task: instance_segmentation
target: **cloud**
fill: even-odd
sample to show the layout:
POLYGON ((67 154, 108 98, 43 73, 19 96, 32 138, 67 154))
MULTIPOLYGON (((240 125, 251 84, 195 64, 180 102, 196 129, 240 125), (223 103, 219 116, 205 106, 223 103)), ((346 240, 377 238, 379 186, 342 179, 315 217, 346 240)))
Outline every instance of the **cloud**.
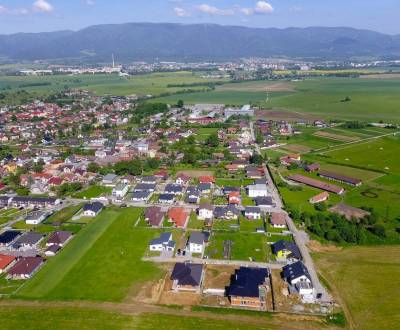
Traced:
POLYGON ((235 13, 234 9, 222 9, 206 4, 202 4, 198 6, 197 5, 197 10, 203 13, 209 14, 211 15, 230 16, 235 14, 235 13))
POLYGON ((248 16, 256 14, 265 15, 263 14, 268 14, 272 13, 274 9, 273 8, 271 4, 265 1, 258 1, 255 6, 256 7, 244 7, 236 6, 237 11, 238 11, 243 14, 248 16))
POLYGON ((258 1, 254 10, 256 14, 257 13, 262 14, 267 14, 272 13, 274 9, 273 9, 272 5, 265 1, 258 1))
POLYGON ((175 7, 174 10, 176 16, 181 17, 187 17, 191 16, 191 13, 183 8, 177 7, 175 7))
POLYGON ((95 1, 93 0, 87 0, 85 1, 86 5, 92 6, 95 5, 95 1))
POLYGON ((7 12, 7 8, 1 5, 0 6, 0 14, 3 13, 7 12))
POLYGON ((33 7, 34 11, 41 12, 51 12, 55 9, 54 8, 50 3, 45 0, 37 0, 33 3, 33 7))

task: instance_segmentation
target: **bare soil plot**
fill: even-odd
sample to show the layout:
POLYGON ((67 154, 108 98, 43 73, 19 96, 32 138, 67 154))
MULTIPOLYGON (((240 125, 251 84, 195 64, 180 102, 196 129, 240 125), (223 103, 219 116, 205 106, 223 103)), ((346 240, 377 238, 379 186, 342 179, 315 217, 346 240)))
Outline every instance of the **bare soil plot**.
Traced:
POLYGON ((327 252, 325 253, 332 252, 338 252, 342 250, 342 247, 334 246, 336 245, 326 244, 321 244, 321 242, 315 240, 311 240, 307 243, 307 247, 313 252, 319 253, 320 252, 327 252))
POLYGON ((348 136, 331 133, 323 131, 318 131, 313 134, 315 136, 329 139, 344 142, 353 142, 358 141, 361 139, 358 137, 352 136, 348 136))
POLYGON ((339 213, 337 214, 343 215, 349 220, 353 217, 359 219, 360 219, 370 214, 370 213, 364 210, 350 206, 347 205, 342 203, 340 203, 330 208, 329 211, 335 213, 339 213))
POLYGON ((173 280, 172 282, 168 276, 165 281, 164 288, 162 292, 159 300, 159 304, 170 305, 174 305, 191 306, 199 304, 201 298, 201 294, 193 292, 175 292, 171 290, 172 288, 173 280))
POLYGON ((284 146, 280 147, 291 152, 300 153, 306 153, 311 151, 313 149, 308 147, 307 146, 295 144, 289 144, 284 146))
POLYGON ((317 119, 314 115, 286 110, 273 110, 259 109, 261 110, 256 110, 255 114, 257 119, 264 119, 279 120, 292 121, 290 122, 297 121, 313 121, 317 119))
POLYGON ((177 175, 178 176, 182 174, 183 174, 192 178, 198 178, 202 176, 213 175, 214 175, 214 173, 213 171, 199 170, 182 170, 178 172, 177 175))
POLYGON ((231 91, 254 92, 263 92, 261 91, 270 92, 294 92, 295 90, 294 85, 289 82, 278 82, 274 83, 262 81, 258 82, 248 82, 242 83, 226 84, 217 88, 217 90, 222 91, 231 91))
POLYGON ((238 267, 230 266, 207 265, 205 276, 204 287, 206 289, 223 289, 230 284, 230 279, 232 274, 234 274, 235 270, 238 267))

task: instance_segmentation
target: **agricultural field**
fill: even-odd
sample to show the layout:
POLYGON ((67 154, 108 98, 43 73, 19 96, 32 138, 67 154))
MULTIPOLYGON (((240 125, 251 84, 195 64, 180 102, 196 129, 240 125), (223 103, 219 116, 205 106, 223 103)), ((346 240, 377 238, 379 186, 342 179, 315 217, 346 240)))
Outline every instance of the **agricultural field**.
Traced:
MULTIPOLYGON (((108 95, 110 94, 119 96, 134 95, 157 95, 168 92, 173 93, 184 89, 203 90, 207 86, 179 87, 170 87, 178 85, 186 84, 215 82, 221 80, 215 79, 206 79, 190 72, 172 72, 170 73, 156 73, 127 77, 120 77, 115 74, 78 75, 74 76, 61 75, 49 76, 32 76, 28 77, 22 76, 0 76, 0 93, 16 93, 23 90, 37 96, 44 96, 70 88, 80 88, 92 91, 98 95, 108 95)), ((23 97, 23 95, 17 94, 17 96, 23 97)), ((7 101, 7 98, 3 100, 7 101)))
POLYGON ((70 244, 62 251, 58 257, 49 261, 40 271, 17 295, 22 297, 68 300, 83 300, 122 301, 135 285, 138 290, 140 285, 161 275, 161 271, 154 264, 140 261, 147 247, 149 241, 160 233, 140 228, 133 228, 143 209, 128 208, 122 211, 110 210, 103 211, 94 222, 86 226, 70 244), (112 287, 112 291, 108 290, 112 287))
POLYGON ((324 280, 329 283, 329 287, 338 301, 343 305, 349 327, 356 329, 398 329, 400 318, 397 308, 400 304, 400 293, 397 282, 393 280, 400 276, 400 246, 395 246, 373 247, 354 247, 336 251, 321 251, 314 253, 313 257, 324 280))
POLYGON ((329 119, 348 119, 366 121, 388 121, 400 123, 400 113, 397 96, 400 92, 400 78, 395 76, 382 79, 365 78, 307 78, 303 81, 291 82, 255 82, 233 83, 217 86, 214 91, 202 93, 191 93, 183 95, 164 97, 156 100, 169 103, 174 103, 181 98, 187 103, 224 103, 230 105, 239 105, 250 103, 266 109, 264 117, 268 118, 268 112, 272 110, 294 111, 303 115, 329 119), (347 102, 341 102, 347 95, 351 100, 347 102), (377 109, 379 114, 377 117, 377 109))

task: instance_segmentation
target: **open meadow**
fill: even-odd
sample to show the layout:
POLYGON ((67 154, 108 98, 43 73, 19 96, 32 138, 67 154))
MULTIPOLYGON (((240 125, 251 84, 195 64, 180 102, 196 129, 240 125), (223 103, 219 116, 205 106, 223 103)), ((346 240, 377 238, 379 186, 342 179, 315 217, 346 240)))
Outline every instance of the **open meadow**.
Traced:
POLYGON ((373 247, 354 247, 335 252, 321 252, 313 254, 314 259, 321 274, 329 286, 335 297, 343 306, 349 325, 354 329, 397 329, 400 322, 400 315, 397 310, 400 303, 400 291, 397 280, 400 275, 400 246, 373 247))

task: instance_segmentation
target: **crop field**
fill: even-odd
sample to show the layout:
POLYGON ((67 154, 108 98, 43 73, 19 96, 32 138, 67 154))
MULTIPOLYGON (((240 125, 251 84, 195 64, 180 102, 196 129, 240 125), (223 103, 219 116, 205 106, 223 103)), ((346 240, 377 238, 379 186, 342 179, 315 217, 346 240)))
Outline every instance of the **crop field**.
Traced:
POLYGON ((140 261, 147 247, 149 241, 159 233, 155 231, 150 231, 146 229, 133 227, 141 213, 143 209, 128 208, 121 211, 106 210, 102 212, 96 220, 85 228, 66 248, 60 255, 52 260, 19 292, 19 296, 26 297, 66 300, 83 300, 122 301, 134 286, 137 288, 147 280, 151 280, 161 275, 161 271, 154 264, 140 261))
POLYGON ((400 315, 397 308, 400 304, 400 290, 397 282, 393 280, 400 276, 400 246, 395 246, 373 247, 359 247, 347 248, 340 251, 312 254, 323 277, 329 284, 332 291, 344 308, 347 320, 354 329, 397 329, 400 322, 400 315))
POLYGON ((334 150, 321 153, 330 160, 345 165, 354 165, 362 167, 362 168, 376 170, 395 174, 400 172, 400 137, 387 137, 368 142, 340 147, 334 150))
MULTIPOLYGON (((230 105, 240 105, 248 103, 254 104, 268 110, 286 110, 295 111, 301 114, 328 119, 347 119, 376 122, 380 120, 400 123, 400 109, 398 105, 398 96, 400 92, 400 78, 394 76, 382 79, 364 78, 308 78, 302 81, 281 83, 279 92, 274 82, 255 82, 233 83, 218 86, 214 91, 170 96, 156 100, 174 104, 178 99, 182 99, 187 103, 224 103, 230 105), (348 96, 350 101, 342 102, 348 96), (267 94, 268 85, 271 91, 267 94), (285 85, 285 91, 282 90, 285 85)), ((266 119, 269 111, 266 111, 266 119)))
POLYGON ((216 79, 206 79, 194 74, 190 72, 174 72, 170 73, 158 73, 139 75, 128 77, 120 77, 116 74, 76 75, 75 76, 63 75, 30 77, 20 76, 0 76, 0 93, 15 93, 23 90, 36 95, 47 95, 70 88, 80 88, 92 91, 98 95, 107 95, 109 94, 121 96, 132 95, 158 95, 162 93, 169 92, 173 93, 184 89, 203 90, 206 86, 180 87, 172 87, 177 85, 199 83, 204 83, 220 81, 216 79))

